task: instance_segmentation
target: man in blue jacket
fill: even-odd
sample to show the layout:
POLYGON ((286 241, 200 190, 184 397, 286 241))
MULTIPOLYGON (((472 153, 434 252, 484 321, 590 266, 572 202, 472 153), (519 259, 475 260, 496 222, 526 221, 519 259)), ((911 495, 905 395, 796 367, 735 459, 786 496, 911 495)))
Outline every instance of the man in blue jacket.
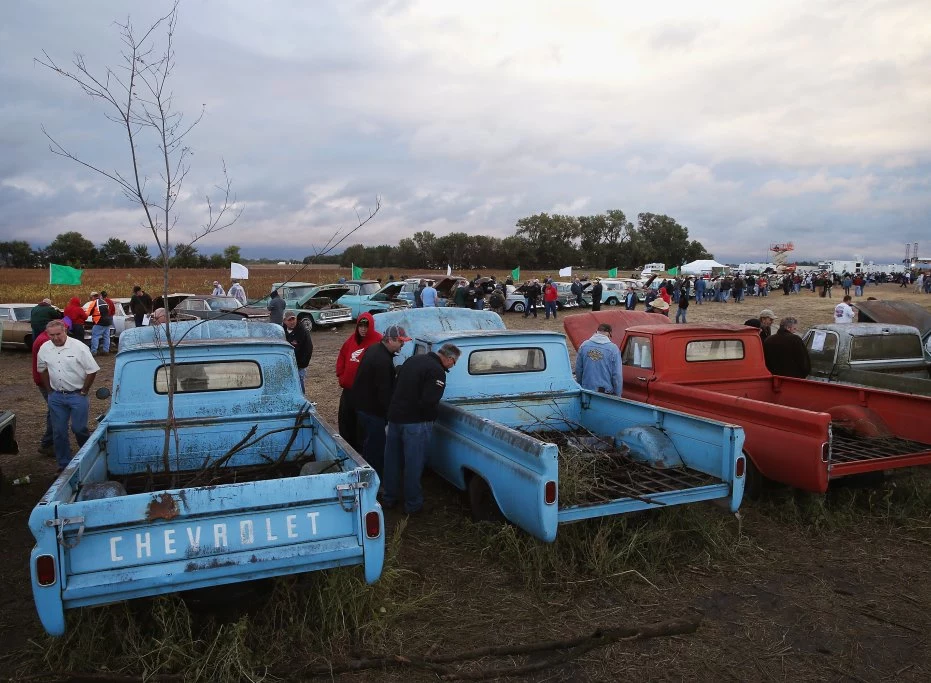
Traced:
POLYGON ((612 326, 606 323, 601 323, 598 327, 596 333, 582 344, 578 350, 575 371, 576 379, 583 388, 597 392, 621 396, 623 383, 620 352, 618 348, 612 341, 612 326))

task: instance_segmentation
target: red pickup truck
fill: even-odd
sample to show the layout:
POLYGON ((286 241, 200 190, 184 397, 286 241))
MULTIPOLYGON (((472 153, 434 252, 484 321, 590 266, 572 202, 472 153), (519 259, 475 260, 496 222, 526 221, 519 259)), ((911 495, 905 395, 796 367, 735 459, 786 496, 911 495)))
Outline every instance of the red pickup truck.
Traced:
POLYGON ((931 463, 931 398, 771 375, 766 367, 758 329, 737 325, 667 324, 643 324, 661 317, 615 311, 567 317, 564 324, 568 337, 576 348, 590 336, 599 322, 610 322, 623 359, 623 397, 740 425, 745 431, 744 451, 749 455, 748 489, 763 482, 759 476, 814 492, 826 492, 830 481, 845 476, 931 463))

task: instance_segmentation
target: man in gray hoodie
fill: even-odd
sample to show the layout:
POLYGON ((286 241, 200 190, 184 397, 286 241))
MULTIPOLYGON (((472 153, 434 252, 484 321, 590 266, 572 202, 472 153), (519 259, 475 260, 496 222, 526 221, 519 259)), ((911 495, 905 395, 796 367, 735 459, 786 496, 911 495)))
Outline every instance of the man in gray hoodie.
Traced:
POLYGON ((596 333, 582 344, 578 350, 575 371, 576 379, 583 388, 603 393, 621 396, 623 383, 620 352, 618 348, 612 341, 612 326, 606 323, 601 323, 598 327, 596 333))

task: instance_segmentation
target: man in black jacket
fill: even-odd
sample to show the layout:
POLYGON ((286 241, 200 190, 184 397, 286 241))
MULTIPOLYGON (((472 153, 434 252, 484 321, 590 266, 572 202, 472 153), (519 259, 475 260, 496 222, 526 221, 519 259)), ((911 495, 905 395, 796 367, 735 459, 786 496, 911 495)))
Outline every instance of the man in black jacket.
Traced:
POLYGON ((405 342, 410 340, 402 326, 392 325, 387 328, 381 340, 366 350, 356 374, 352 389, 352 394, 356 411, 364 432, 362 451, 363 458, 373 467, 380 478, 383 477, 387 416, 396 381, 394 358, 405 342))
POLYGON ((592 288, 591 292, 592 294, 592 311, 595 312, 600 311, 603 288, 601 281, 601 278, 595 278, 595 283, 592 288))
POLYGON ((313 347, 311 336, 304 323, 298 321, 296 312, 292 310, 287 312, 284 317, 284 325, 285 337, 289 344, 294 348, 302 391, 303 394, 305 390, 305 383, 306 369, 312 357, 313 347))
POLYGON ((806 378, 810 372, 811 367, 809 355, 804 342, 796 333, 798 322, 794 317, 786 317, 781 320, 777 333, 769 337, 763 344, 764 355, 767 368, 775 375, 800 378, 806 378))
POLYGON ((402 498, 402 468, 404 509, 407 514, 419 512, 423 507, 421 479, 432 434, 433 423, 437 415, 437 406, 444 393, 446 374, 456 363, 461 352, 454 344, 444 344, 438 352, 412 356, 401 368, 387 415, 388 421, 387 440, 385 450, 383 508, 393 508, 402 498))

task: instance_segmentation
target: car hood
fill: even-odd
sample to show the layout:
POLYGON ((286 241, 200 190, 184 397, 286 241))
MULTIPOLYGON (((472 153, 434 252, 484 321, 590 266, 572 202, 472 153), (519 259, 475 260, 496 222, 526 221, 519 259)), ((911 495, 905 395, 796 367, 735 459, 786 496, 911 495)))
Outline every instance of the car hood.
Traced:
POLYGON ((856 307, 859 313, 857 322, 872 322, 894 324, 909 325, 917 328, 923 337, 927 337, 931 332, 931 312, 919 305, 907 302, 893 301, 866 300, 856 302, 856 307))
POLYGON ((338 283, 334 284, 322 285, 313 289, 306 295, 297 301, 298 305, 303 308, 311 299, 318 298, 326 298, 335 303, 340 298, 349 292, 349 287, 338 283))

